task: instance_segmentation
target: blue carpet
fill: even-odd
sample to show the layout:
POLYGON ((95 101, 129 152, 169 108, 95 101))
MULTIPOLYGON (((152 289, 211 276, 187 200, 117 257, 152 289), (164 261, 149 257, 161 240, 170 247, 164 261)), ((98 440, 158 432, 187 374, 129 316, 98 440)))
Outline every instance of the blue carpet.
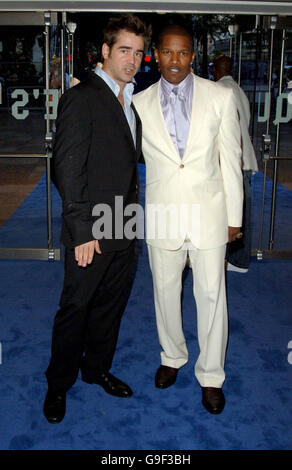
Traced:
MULTIPOLYGON (((292 262, 281 260, 252 261, 248 274, 227 273, 230 332, 226 364, 226 381, 224 387, 227 402, 224 412, 218 416, 208 414, 201 404, 201 392, 193 374, 193 368, 198 354, 195 305, 192 296, 192 271, 186 273, 183 302, 184 327, 189 351, 189 363, 180 370, 176 384, 168 390, 159 390, 154 387, 153 378, 159 363, 159 348, 154 316, 152 285, 145 244, 141 243, 137 274, 128 306, 123 319, 112 372, 130 384, 134 391, 133 398, 124 400, 107 395, 101 388, 78 381, 68 394, 66 418, 58 425, 49 425, 41 413, 46 390, 45 370, 50 356, 51 334, 54 315, 57 308, 63 280, 63 262, 52 262, 21 260, 0 260, 0 334, 1 350, 0 381, 0 450, 74 449, 167 450, 202 450, 291 449, 292 365, 288 361, 288 342, 292 340, 291 313, 292 294, 291 290, 292 262)), ((46 234, 41 229, 45 194, 44 178, 19 209, 0 230, 0 245, 15 246, 46 246, 46 234), (16 218, 22 222, 18 227, 16 218)), ((60 225, 60 201, 54 191, 53 200, 55 209, 54 228, 57 235, 60 225)), ((291 201, 291 193, 280 187, 281 197, 288 206, 291 201)), ((261 174, 255 182, 255 193, 259 190, 261 174)), ((144 170, 141 166, 142 188, 143 201, 144 170)))
MULTIPOLYGON (((278 183, 277 188, 275 206, 276 205, 274 239, 274 249, 281 250, 292 250, 292 192, 278 183)), ((253 248, 258 248, 259 234, 261 218, 262 206, 263 182, 264 180, 262 172, 259 172, 252 177, 252 220, 253 224, 252 243, 253 248)), ((264 215, 263 224, 264 226, 262 244, 262 249, 268 249, 269 245, 269 237, 271 216, 272 194, 272 189, 273 183, 270 178, 266 178, 266 187, 264 203, 264 215)))

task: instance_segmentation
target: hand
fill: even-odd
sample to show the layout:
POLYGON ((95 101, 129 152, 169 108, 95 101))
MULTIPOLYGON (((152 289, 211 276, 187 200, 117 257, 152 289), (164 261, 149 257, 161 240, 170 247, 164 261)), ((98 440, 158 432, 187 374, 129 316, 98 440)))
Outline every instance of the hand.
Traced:
POLYGON ((75 247, 75 260, 77 261, 78 265, 78 266, 85 267, 92 262, 94 255, 95 251, 99 254, 101 254, 101 252, 98 240, 93 240, 91 241, 75 247))
POLYGON ((229 225, 228 230, 228 241, 229 243, 235 241, 237 239, 242 238, 243 234, 240 227, 230 227, 229 225))

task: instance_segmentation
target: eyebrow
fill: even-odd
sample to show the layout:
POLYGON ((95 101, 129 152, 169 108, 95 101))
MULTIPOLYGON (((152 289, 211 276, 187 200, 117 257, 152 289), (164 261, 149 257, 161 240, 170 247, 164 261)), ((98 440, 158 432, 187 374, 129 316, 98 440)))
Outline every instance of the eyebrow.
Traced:
POLYGON ((171 47, 164 47, 160 49, 163 50, 173 50, 184 51, 188 51, 189 53, 190 49, 186 48, 178 49, 174 49, 171 47))
MULTIPOLYGON (((119 46, 118 49, 123 49, 132 50, 133 48, 129 46, 119 46)), ((140 52, 144 53, 144 50, 137 49, 136 52, 140 52)))

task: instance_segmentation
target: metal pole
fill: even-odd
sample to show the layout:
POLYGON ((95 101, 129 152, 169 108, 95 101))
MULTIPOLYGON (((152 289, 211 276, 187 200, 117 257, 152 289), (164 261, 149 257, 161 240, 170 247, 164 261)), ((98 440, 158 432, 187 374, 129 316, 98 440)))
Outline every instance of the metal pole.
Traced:
POLYGON ((71 32, 69 36, 70 42, 70 53, 69 57, 70 65, 70 73, 69 80, 70 78, 70 83, 72 82, 74 73, 73 72, 73 66, 74 48, 74 37, 72 33, 71 32))
POLYGON ((69 78, 69 82, 70 84, 73 79, 73 52, 74 54, 73 47, 73 34, 70 32, 68 32, 68 70, 69 78))
POLYGON ((66 29, 68 36, 68 60, 69 80, 69 86, 72 86, 74 74, 74 36, 75 30, 77 26, 75 22, 70 22, 66 24, 66 29))
MULTIPOLYGON (((47 23, 45 26, 45 86, 47 91, 49 90, 50 86, 50 61, 49 44, 50 40, 49 35, 49 26, 47 23)), ((47 93, 46 98, 46 133, 49 134, 50 132, 50 122, 49 117, 50 107, 49 96, 47 93)), ((47 17, 45 21, 48 21, 47 17)))
POLYGON ((251 139, 253 143, 254 137, 255 115, 256 101, 257 78, 258 72, 258 62, 260 54, 261 48, 260 49, 261 35, 260 24, 258 15, 257 14, 256 29, 256 48, 255 67, 255 71, 253 89, 252 107, 251 116, 251 139))
MULTIPOLYGON (((275 158, 274 162, 273 177, 273 187, 272 194, 271 213, 270 230, 269 239, 269 249, 272 250, 274 246, 274 235, 275 223, 276 201, 277 186, 278 166, 278 160, 279 159, 275 158)), ((285 29, 283 29, 282 34, 281 62, 279 82, 279 95, 281 94, 282 88, 283 75, 284 57, 285 45, 286 35, 285 29)), ((276 132, 275 153, 276 158, 279 153, 279 147, 280 127, 280 123, 278 123, 276 132)))
POLYGON ((65 45, 65 34, 66 16, 66 12, 62 12, 62 18, 61 37, 61 93, 63 94, 65 90, 65 65, 64 61, 65 45))
MULTIPOLYGON (((262 238, 263 232, 264 210, 265 200, 266 184, 266 180, 267 162, 269 158, 271 149, 271 141, 269 133, 270 123, 271 99, 269 99, 268 107, 269 105, 267 121, 266 133, 263 137, 264 141, 263 140, 264 172, 264 182, 262 198, 261 220, 260 222, 259 239, 258 244, 257 257, 259 260, 262 259, 262 238)), ((270 56, 269 79, 268 92, 270 98, 271 94, 272 69, 273 61, 273 55, 274 35, 274 31, 275 30, 271 29, 271 39, 270 56)))
POLYGON ((271 44, 270 55, 269 74, 269 79, 268 92, 270 97, 269 104, 269 110, 268 114, 266 130, 266 134, 269 134, 270 123, 271 103, 271 95, 272 77, 273 57, 274 37, 274 29, 271 29, 271 44))
POLYGON ((71 62, 72 72, 71 81, 73 81, 74 75, 74 34, 75 33, 71 34, 72 48, 72 64, 71 62))
POLYGON ((233 61, 234 65, 236 63, 237 49, 237 34, 235 30, 234 39, 234 56, 233 61))
POLYGON ((240 33, 239 49, 239 53, 238 70, 238 84, 240 87, 241 83, 241 75, 242 57, 242 33, 240 33))
POLYGON ((51 148, 52 136, 50 126, 50 113, 49 90, 50 86, 49 82, 50 72, 50 53, 49 49, 50 39, 50 30, 51 18, 50 13, 45 13, 45 71, 46 99, 46 150, 47 154, 46 163, 46 179, 47 201, 47 229, 48 245, 49 259, 54 259, 53 249, 52 230, 52 211, 51 188, 51 148))
POLYGON ((265 200, 266 184, 267 164, 267 160, 264 160, 264 179, 262 197, 262 206, 261 210, 260 227, 259 234, 257 259, 262 259, 262 247, 263 227, 264 214, 265 200))

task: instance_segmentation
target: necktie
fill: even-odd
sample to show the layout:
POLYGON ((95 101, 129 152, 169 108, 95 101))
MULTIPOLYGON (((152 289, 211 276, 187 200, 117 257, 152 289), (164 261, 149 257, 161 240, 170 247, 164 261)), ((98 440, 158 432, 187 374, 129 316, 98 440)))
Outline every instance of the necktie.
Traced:
POLYGON ((189 121, 187 113, 184 95, 179 92, 178 86, 174 86, 170 95, 170 100, 174 122, 175 136, 176 146, 178 150, 181 159, 183 156, 187 140, 189 129, 189 121))

